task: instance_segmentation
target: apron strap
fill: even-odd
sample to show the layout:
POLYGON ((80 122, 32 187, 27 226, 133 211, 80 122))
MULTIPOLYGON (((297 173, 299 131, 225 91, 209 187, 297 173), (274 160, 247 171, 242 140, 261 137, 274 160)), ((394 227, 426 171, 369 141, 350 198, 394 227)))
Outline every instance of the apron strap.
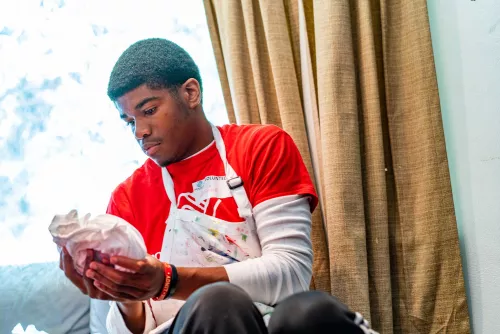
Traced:
MULTIPOLYGON (((244 187, 243 186, 243 180, 237 174, 227 160, 226 151, 222 137, 218 128, 212 125, 212 130, 217 150, 223 163, 229 189, 237 205, 237 209, 240 217, 244 219, 252 217, 252 207, 244 187)), ((166 167, 161 168, 162 178, 167 195, 171 203, 171 209, 177 209, 177 203, 175 195, 173 180, 166 167)))
POLYGON ((227 183, 231 193, 236 203, 238 208, 238 212, 241 218, 245 219, 246 218, 252 217, 252 207, 245 190, 243 186, 243 180, 237 174, 229 163, 228 164, 227 157, 224 142, 218 128, 212 125, 212 130, 217 149, 218 149, 222 162, 223 162, 227 180, 227 183))
POLYGON ((163 184, 168 197, 171 203, 171 207, 177 208, 177 202, 176 200, 174 186, 172 178, 168 171, 166 167, 162 167, 164 168, 161 168, 163 184))

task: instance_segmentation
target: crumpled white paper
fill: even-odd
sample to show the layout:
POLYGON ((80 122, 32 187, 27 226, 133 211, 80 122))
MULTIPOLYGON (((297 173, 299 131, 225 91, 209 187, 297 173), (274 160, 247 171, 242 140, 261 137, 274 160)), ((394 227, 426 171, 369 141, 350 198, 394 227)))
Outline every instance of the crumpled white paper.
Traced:
MULTIPOLYGON (((125 256, 134 259, 144 259, 148 253, 142 236, 138 230, 126 221, 119 217, 108 214, 99 215, 92 219, 89 214, 79 218, 76 210, 72 210, 67 215, 55 215, 49 227, 53 240, 58 246, 59 250, 65 247, 74 260, 74 266, 78 273, 83 274, 87 249, 92 249, 106 255, 112 256, 116 255, 125 256)), ((116 269, 126 270, 117 266, 116 269)))

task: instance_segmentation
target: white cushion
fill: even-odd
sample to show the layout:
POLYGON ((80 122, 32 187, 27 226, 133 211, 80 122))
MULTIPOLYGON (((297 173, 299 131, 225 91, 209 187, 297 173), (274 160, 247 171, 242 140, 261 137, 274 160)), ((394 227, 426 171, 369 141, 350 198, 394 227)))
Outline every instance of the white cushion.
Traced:
POLYGON ((88 334, 90 318, 89 314, 90 304, 90 299, 84 295, 66 278, 56 262, 16 266, 0 266, 0 333, 11 333, 12 329, 19 323, 25 328, 32 323, 40 331, 44 331, 51 334, 67 333, 78 334, 88 334))

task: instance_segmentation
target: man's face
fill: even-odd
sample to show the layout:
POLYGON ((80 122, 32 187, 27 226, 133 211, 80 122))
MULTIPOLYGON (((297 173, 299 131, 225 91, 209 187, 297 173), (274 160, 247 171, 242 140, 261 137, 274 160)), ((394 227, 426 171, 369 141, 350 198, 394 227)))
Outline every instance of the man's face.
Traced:
POLYGON ((117 99, 116 105, 120 113, 120 117, 130 126, 139 144, 145 153, 161 167, 181 160, 187 157, 188 149, 194 137, 193 132, 192 112, 181 94, 179 96, 168 89, 152 89, 144 84, 117 99))

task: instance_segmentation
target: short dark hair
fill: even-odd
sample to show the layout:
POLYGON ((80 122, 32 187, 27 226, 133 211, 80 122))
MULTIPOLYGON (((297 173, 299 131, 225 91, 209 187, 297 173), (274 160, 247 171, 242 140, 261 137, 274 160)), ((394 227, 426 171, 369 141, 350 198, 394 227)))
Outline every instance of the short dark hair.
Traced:
POLYGON ((152 88, 165 88, 169 89, 178 87, 185 83, 188 79, 193 78, 199 82, 201 92, 202 90, 202 81, 198 67, 188 52, 174 42, 165 39, 157 38, 151 38, 136 42, 123 52, 114 66, 109 79, 108 88, 107 93, 110 99, 114 101, 125 94, 141 85, 145 84, 152 88))

